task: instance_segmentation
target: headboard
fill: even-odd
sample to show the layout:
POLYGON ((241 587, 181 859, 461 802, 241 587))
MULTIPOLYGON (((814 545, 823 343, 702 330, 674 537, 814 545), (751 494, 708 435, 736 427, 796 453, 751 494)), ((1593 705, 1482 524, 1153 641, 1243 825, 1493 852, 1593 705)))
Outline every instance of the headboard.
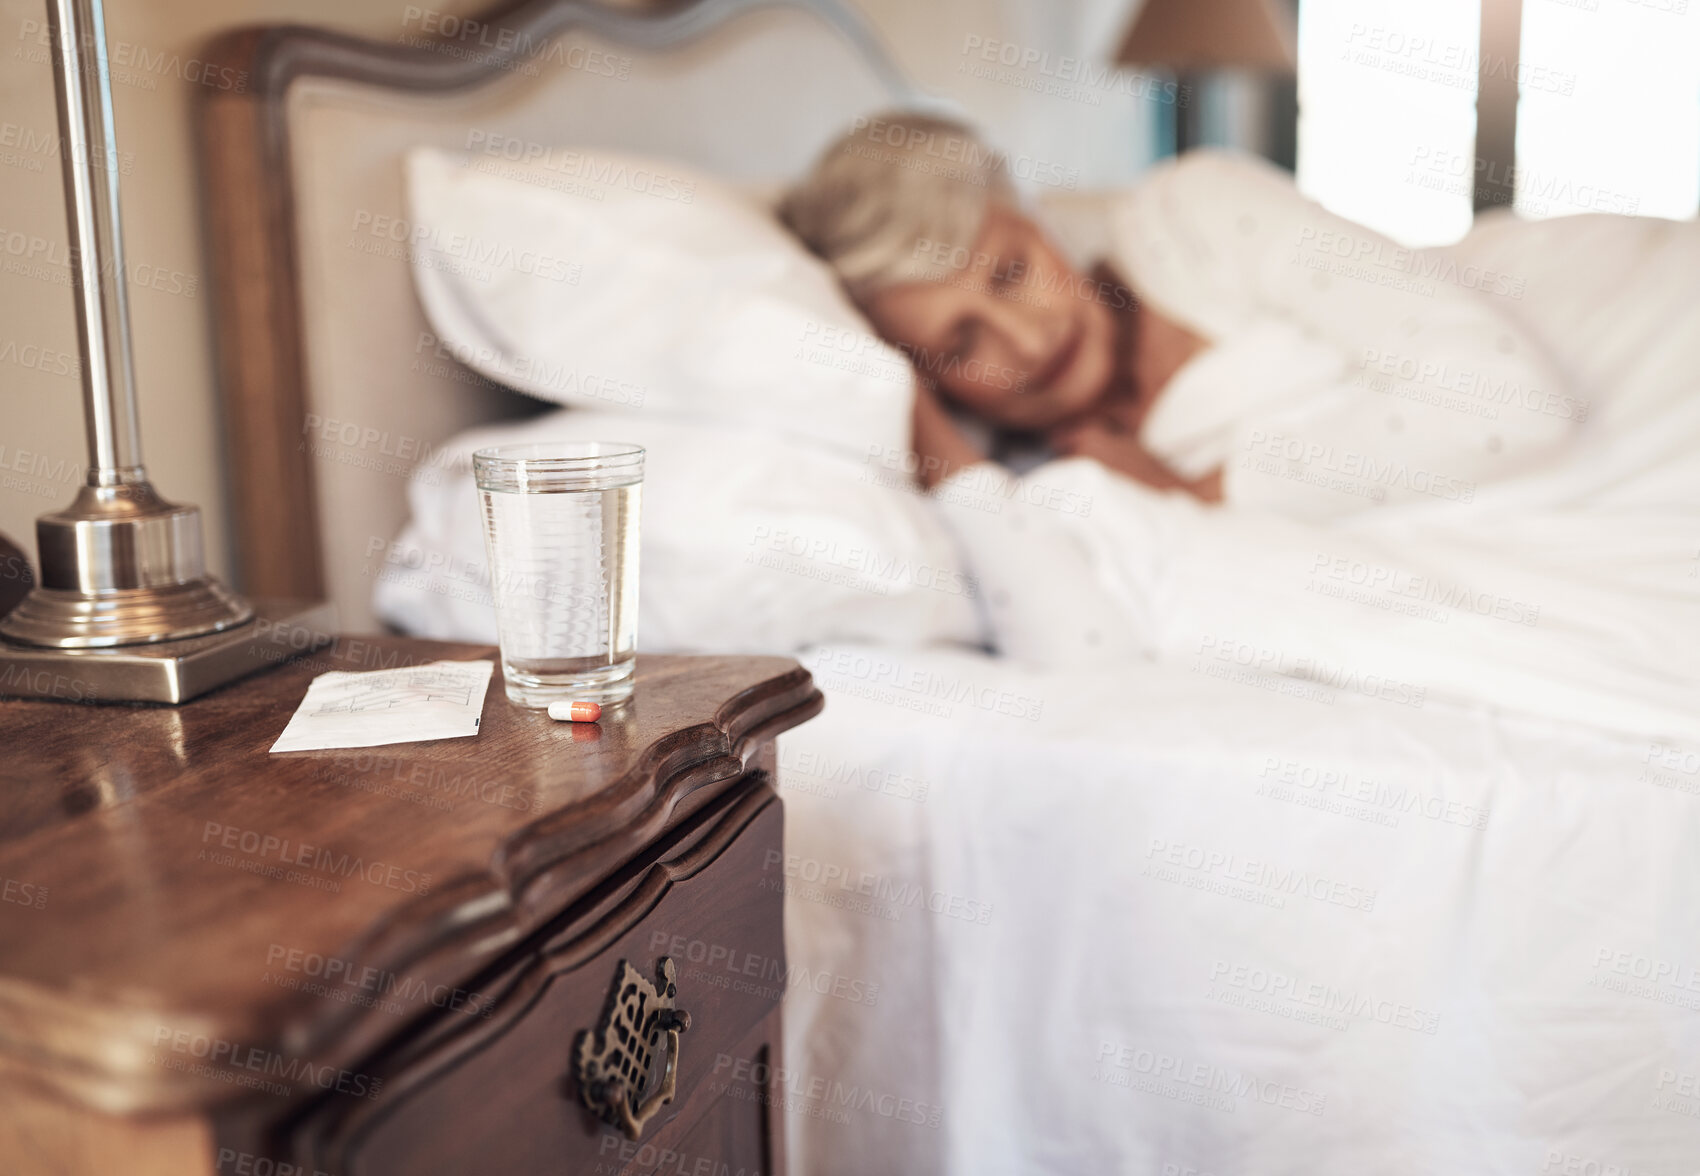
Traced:
POLYGON ((412 290, 401 160, 414 144, 487 149, 490 143, 602 148, 663 155, 734 180, 776 182, 795 176, 859 113, 921 100, 843 0, 711 0, 644 11, 611 9, 583 0, 528 0, 471 21, 410 5, 398 43, 368 41, 307 27, 273 26, 237 30, 218 39, 207 56, 247 80, 243 90, 205 90, 197 115, 218 372, 224 409, 239 586, 252 595, 329 598, 345 631, 372 630, 371 593, 387 544, 405 520, 407 472, 454 434, 476 424, 539 410, 538 403, 491 384, 433 348, 428 324, 412 290))

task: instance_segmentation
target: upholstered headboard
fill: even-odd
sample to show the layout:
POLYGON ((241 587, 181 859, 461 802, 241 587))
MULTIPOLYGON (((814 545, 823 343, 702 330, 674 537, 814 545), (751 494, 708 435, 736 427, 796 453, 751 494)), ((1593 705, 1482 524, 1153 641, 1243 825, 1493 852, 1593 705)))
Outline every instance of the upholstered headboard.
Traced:
POLYGON ((537 403, 490 384, 437 350, 411 284, 401 160, 414 144, 517 153, 548 146, 601 148, 657 154, 737 180, 774 183, 796 175, 855 115, 919 100, 862 23, 840 0, 715 0, 642 12, 603 8, 586 0, 532 0, 472 22, 411 6, 399 43, 369 42, 299 26, 249 29, 219 39, 211 55, 249 78, 245 92, 208 91, 199 115, 209 250, 216 288, 216 341, 226 418, 239 582, 251 595, 328 596, 348 632, 374 628, 369 600, 386 544, 404 522, 407 472, 453 434, 477 423, 538 410, 537 403))

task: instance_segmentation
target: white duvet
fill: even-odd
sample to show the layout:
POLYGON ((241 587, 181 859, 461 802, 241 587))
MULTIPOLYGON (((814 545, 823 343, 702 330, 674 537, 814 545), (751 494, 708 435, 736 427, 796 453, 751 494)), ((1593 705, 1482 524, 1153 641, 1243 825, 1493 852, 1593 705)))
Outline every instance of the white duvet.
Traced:
MULTIPOLYGON (((1146 658, 1276 690, 1362 695, 1387 706, 1420 707, 1442 700, 1652 736, 1700 736, 1700 579, 1696 579, 1700 514, 1680 503, 1481 512, 1466 520, 1450 515, 1373 516, 1328 526, 1203 506, 1186 497, 1154 493, 1077 459, 1039 468, 1025 483, 1043 482, 1045 495, 1015 485, 996 514, 958 505, 948 512, 983 588, 1000 650, 1027 664, 1049 668, 1114 664, 1146 658), (1088 510, 1054 510, 1055 494, 1088 510)), ((1689 434, 1673 459, 1690 473, 1700 434, 1689 434)))
POLYGON ((1694 1175, 1700 1168, 1700 740, 1692 513, 1679 506, 1527 510, 1466 531, 1416 516, 1332 527, 1216 511, 1129 485, 1086 462, 1037 470, 998 515, 955 508, 1007 659, 833 647, 804 655, 830 700, 825 716, 781 739, 790 987, 786 1086, 796 1164, 805 1173, 1159 1173, 1168 1176, 1694 1175))

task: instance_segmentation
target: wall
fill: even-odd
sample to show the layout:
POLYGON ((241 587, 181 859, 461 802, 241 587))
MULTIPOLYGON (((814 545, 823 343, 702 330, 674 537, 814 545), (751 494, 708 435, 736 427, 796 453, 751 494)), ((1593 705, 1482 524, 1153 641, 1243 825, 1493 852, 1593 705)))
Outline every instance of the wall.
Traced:
POLYGON ((1172 115, 1160 80, 1110 68, 1106 63, 1137 4, 1124 0, 892 0, 855 0, 880 30, 904 69, 929 92, 950 97, 1009 154, 1009 165, 1030 190, 1056 186, 1090 188, 1126 183, 1152 158, 1154 134, 1160 119, 1172 115))
MULTIPOLYGON (((166 497, 203 507, 210 569, 226 577, 230 566, 221 426, 210 351, 210 319, 192 146, 191 108, 199 86, 237 84, 239 79, 204 76, 196 52, 218 31, 255 22, 311 23, 378 38, 403 36, 410 24, 407 4, 392 0, 108 0, 108 40, 115 67, 114 100, 144 453, 156 486, 166 497)), ((34 556, 34 517, 67 504, 82 479, 85 450, 53 91, 43 0, 0 0, 0 530, 34 556)), ((1125 0, 1051 0, 1027 5, 1001 0, 857 0, 906 68, 931 91, 955 96, 966 113, 995 130, 1016 169, 1037 185, 1085 185, 1126 180, 1148 156, 1151 128, 1162 107, 1137 80, 1081 72, 1082 55, 1103 52, 1121 23, 1125 0), (1013 47, 1024 59, 1014 68, 998 63, 1013 47)), ((436 11, 466 15, 489 7, 488 0, 428 0, 436 11)))

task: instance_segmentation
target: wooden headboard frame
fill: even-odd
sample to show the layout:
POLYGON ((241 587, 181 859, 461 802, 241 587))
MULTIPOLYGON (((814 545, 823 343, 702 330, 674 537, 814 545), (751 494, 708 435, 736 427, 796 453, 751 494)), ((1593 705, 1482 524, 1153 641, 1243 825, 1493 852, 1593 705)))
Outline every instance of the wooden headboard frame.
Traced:
POLYGON ((291 85, 305 78, 339 79, 418 94, 458 93, 507 76, 517 62, 571 30, 583 30, 637 51, 663 51, 698 39, 736 16, 758 8, 807 7, 847 37, 867 63, 897 93, 911 88, 865 24, 838 0, 707 0, 640 10, 607 8, 587 0, 521 0, 475 18, 491 31, 480 43, 512 46, 470 58, 440 51, 433 45, 380 43, 304 26, 260 26, 235 30, 214 40, 205 57, 247 79, 244 90, 204 90, 195 114, 211 283, 216 370, 223 402, 238 585, 253 596, 324 597, 326 578, 318 535, 318 501, 311 455, 299 443, 307 400, 304 324, 287 102, 291 85))

